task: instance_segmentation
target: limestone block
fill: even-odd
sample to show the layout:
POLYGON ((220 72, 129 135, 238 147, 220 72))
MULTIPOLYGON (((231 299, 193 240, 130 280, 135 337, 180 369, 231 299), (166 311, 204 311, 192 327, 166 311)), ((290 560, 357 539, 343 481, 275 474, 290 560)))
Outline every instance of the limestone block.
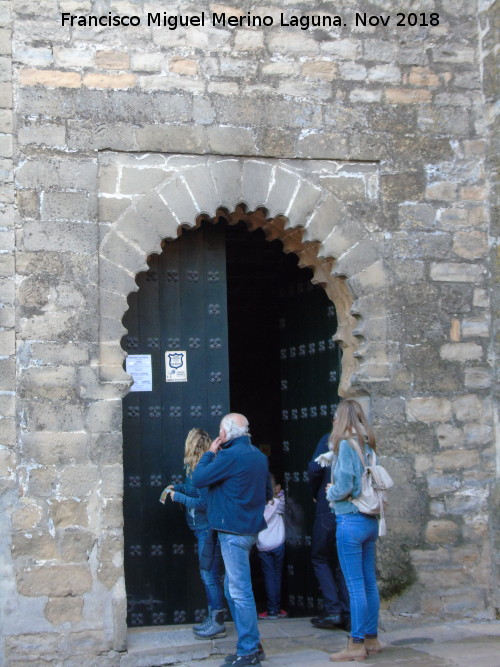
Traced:
POLYGON ((420 397, 411 399, 407 403, 406 413, 409 421, 436 422, 446 422, 450 420, 451 416, 451 404, 448 399, 441 397, 420 397))
POLYGON ((98 551, 99 562, 98 573, 98 578, 108 589, 112 589, 123 573, 123 540, 119 537, 115 535, 105 535, 99 540, 98 551))
POLYGON ((112 499, 107 501, 100 518, 101 522, 101 529, 104 531, 123 530, 123 506, 122 497, 116 499, 112 499))
POLYGON ((475 289, 473 293, 473 305, 477 307, 488 308, 490 304, 488 293, 483 289, 475 289))
POLYGON ((358 57, 362 48, 360 41, 355 39, 332 39, 320 43, 321 52, 330 54, 334 56, 338 56, 340 60, 351 61, 355 61, 358 57))
POLYGON ((12 132, 13 120, 13 112, 9 109, 0 109, 0 132, 8 134, 12 132))
POLYGON ((486 232, 478 231, 474 231, 470 232, 458 232, 454 235, 453 244, 453 252, 463 258, 472 260, 485 258, 488 254, 488 236, 486 232))
POLYGON ((48 365, 76 365, 86 365, 89 361, 89 356, 90 348, 84 343, 76 343, 56 344, 49 342, 34 342, 31 346, 31 354, 32 358, 39 366, 48 365))
POLYGON ((0 327, 10 328, 15 326, 15 311, 14 307, 5 307, 0 309, 0 327))
POLYGON ((243 161, 236 159, 218 159, 210 163, 210 170, 217 189, 220 206, 226 208, 230 211, 234 210, 237 204, 243 201, 242 188, 242 171, 243 161))
POLYGON ((453 408, 456 418, 460 421, 480 421, 483 414, 482 403, 475 394, 470 394, 459 397, 453 400, 453 408))
POLYGON ((28 430, 37 431, 74 431, 83 430, 84 424, 82 410, 82 406, 77 404, 55 403, 40 400, 38 401, 32 401, 26 404, 26 423, 28 430))
POLYGON ((483 316, 484 317, 466 318, 463 319, 461 327, 463 336, 468 337, 474 336, 488 338, 490 334, 490 319, 483 316))
MULTIPOLYGON (((118 345, 117 341, 121 339, 127 332, 120 319, 116 319, 104 317, 100 317, 99 322, 99 336, 101 344, 109 342, 118 345)), ((117 380, 121 382, 126 381, 130 378, 124 372, 117 375, 116 378, 111 370, 112 374, 108 379, 108 381, 117 380)), ((116 369, 122 368, 120 364, 116 365, 116 369)), ((101 367, 101 371, 104 372, 104 367, 101 367)), ((110 369, 115 365, 110 365, 110 369)))
POLYGON ((60 655, 61 633, 40 632, 40 633, 27 632, 26 634, 19 634, 5 638, 5 653, 12 667, 24 667, 40 661, 40 656, 43 655, 45 660, 51 660, 56 663, 60 655))
POLYGON ((55 466, 46 466, 44 467, 40 467, 30 470, 29 475, 29 480, 28 485, 30 496, 37 497, 49 497, 55 494, 59 481, 58 471, 55 466))
POLYGON ((89 591, 92 584, 92 578, 88 566, 78 565, 60 565, 54 566, 45 565, 21 569, 18 574, 17 582, 19 594, 31 597, 46 595, 53 597, 76 596, 89 591))
POLYGON ((450 449, 442 452, 432 458, 435 470, 448 470, 466 468, 477 466, 479 463, 479 455, 477 451, 473 451, 461 449, 450 449))
MULTIPOLYGON (((78 373, 79 394, 83 399, 102 400, 113 399, 118 397, 122 397, 128 392, 129 386, 128 382, 125 386, 119 384, 102 382, 97 367, 85 367, 80 369, 78 373)), ((115 352, 108 357, 101 355, 101 363, 109 363, 112 359, 122 364, 126 353, 116 343, 112 346, 107 346, 103 345, 102 347, 111 349, 115 352)))
POLYGON ((60 466, 69 464, 84 463, 88 461, 87 444, 87 437, 85 433, 81 432, 61 432, 39 431, 41 432, 27 433, 23 434, 23 454, 27 460, 32 460, 43 466, 60 466))
POLYGON ((16 342, 15 331, 4 330, 0 332, 0 356, 10 356, 15 354, 16 348, 16 342))
POLYGON ((344 133, 322 132, 315 130, 305 132, 300 135, 297 141, 297 147, 296 151, 298 157, 313 159, 329 158, 334 159, 348 159, 351 155, 351 150, 348 137, 344 133))
POLYGON ((89 559, 90 553, 96 541, 94 535, 87 531, 83 531, 78 528, 70 528, 61 532, 57 537, 57 542, 61 560, 64 562, 77 563, 86 563, 89 559))
POLYGON ((436 209, 430 204, 412 203, 405 203, 400 205, 399 206, 399 219, 401 223, 401 228, 407 230, 430 229, 435 228, 436 209))
POLYGON ((441 346, 440 351, 440 357, 445 360, 462 362, 472 360, 481 360, 483 356, 483 348, 479 345, 475 343, 451 343, 441 346))
POLYGON ((274 217, 277 215, 286 215, 292 206, 295 195, 300 183, 300 177, 294 172, 278 167, 273 172, 272 178, 266 204, 270 217, 274 217))
POLYGON ((127 70, 130 66, 130 58, 128 53, 115 51, 97 51, 95 55, 95 61, 97 66, 103 69, 108 69, 127 70))
POLYGON ((0 279, 0 302, 6 305, 13 305, 15 297, 15 282, 10 277, 8 278, 0 279))
POLYGON ((113 89, 113 90, 133 88, 136 84, 137 78, 135 74, 117 74, 107 75, 91 73, 83 75, 83 85, 89 88, 106 89, 113 89))
POLYGON ((80 655, 83 657, 90 654, 93 655, 104 655, 110 650, 109 641, 104 635, 103 630, 96 630, 88 629, 75 632, 71 632, 69 635, 68 647, 71 655, 79 656, 80 655))
POLYGON ((455 515, 460 515, 471 512, 474 513, 483 512, 487 512, 487 490, 483 488, 475 488, 471 487, 458 490, 453 494, 446 498, 446 507, 449 513, 455 515))
POLYGON ((216 210, 220 207, 220 203, 218 195, 210 170, 207 170, 206 163, 186 170, 185 175, 186 184, 196 204, 196 207, 199 212, 208 214, 212 218, 215 214, 216 210))
POLYGON ((146 151, 180 152, 185 153, 206 153, 206 137, 204 127, 194 127, 191 125, 149 125, 145 124, 135 130, 135 139, 139 150, 146 151))
POLYGON ((273 167, 269 162, 253 160, 245 160, 243 163, 243 169, 241 179, 241 200, 253 211, 260 207, 265 205, 270 187, 273 167))
MULTIPOLYGON (((94 53, 90 50, 79 48, 67 48, 54 46, 53 53, 54 64, 58 67, 91 67, 94 63, 94 53)), ((34 63, 24 63, 27 64, 36 64, 34 63)))
POLYGON ((405 88, 393 88, 385 90, 385 100, 391 104, 428 104, 432 99, 432 95, 429 90, 421 88, 417 89, 405 88))
POLYGON ((45 616, 50 623, 54 625, 60 625, 64 623, 78 623, 82 620, 83 598, 80 596, 67 596, 65 597, 50 597, 46 605, 44 612, 45 616))
POLYGON ((89 197, 86 193, 76 192, 61 192, 51 191, 45 193, 41 210, 41 214, 42 220, 64 220, 62 219, 84 221, 94 219, 96 211, 96 200, 89 197))
POLYGON ((94 402, 88 407, 87 422, 87 428, 93 433, 113 431, 117 431, 121 429, 122 409, 121 399, 108 400, 94 402))
POLYGON ((408 78, 408 82, 412 85, 416 86, 431 87, 436 87, 440 85, 440 79, 438 75, 428 68, 424 67, 415 66, 410 69, 410 72, 408 78))
MULTIPOLYGON (((255 130, 247 128, 215 127, 207 127, 206 132, 208 150, 214 154, 225 154, 227 151, 227 146, 231 145, 231 152, 238 155, 245 155, 254 156, 258 151, 256 144, 255 130)), ((234 95, 234 92, 229 93, 234 95)))
POLYGON ((464 424, 465 444, 469 446, 480 446, 490 444, 494 438, 494 431, 490 425, 478 423, 464 424))
POLYGON ((131 194, 143 194, 156 187, 169 176, 169 172, 164 169, 156 168, 132 168, 124 167, 122 170, 119 186, 121 193, 126 195, 131 194))
POLYGON ((464 369, 464 382, 466 387, 472 389, 484 389, 490 387, 492 384, 492 379, 491 370, 487 367, 470 367, 464 369))
POLYGON ((131 53, 131 69, 137 72, 159 72, 161 71, 164 58, 163 54, 159 53, 138 53, 131 53))
POLYGON ((196 219, 200 212, 197 204, 194 200, 185 180, 181 178, 177 178, 170 181, 160 188, 158 192, 160 196, 174 215, 180 224, 187 224, 193 227, 196 219))
POLYGON ((19 214, 25 219, 39 219, 40 215, 40 205, 39 194, 33 190, 19 190, 17 194, 17 202, 19 214))
POLYGON ((427 199, 443 201, 455 201, 457 197, 457 188, 456 184, 445 181, 441 182, 434 182, 427 186, 425 194, 427 199))
POLYGON ((113 223, 121 216, 130 205, 130 201, 128 198, 114 197, 100 195, 98 199, 98 215, 100 222, 108 222, 113 223))
POLYGON ((385 201, 392 202, 398 202, 412 200, 419 200, 423 198, 425 187, 425 175, 419 171, 409 171, 405 173, 387 174, 381 174, 380 185, 382 195, 385 201))
POLYGON ((83 498, 90 495, 94 492, 98 482, 99 476, 99 472, 96 466, 88 464, 86 465, 73 465, 60 468, 60 492, 62 496, 69 497, 83 498))
POLYGON ((450 424, 440 424, 436 429, 436 433, 439 444, 441 448, 460 447, 464 441, 464 434, 462 430, 450 424))
POLYGON ((372 239, 366 238, 362 240, 339 257, 332 273, 337 276, 355 276, 365 269, 365 267, 370 266, 379 260, 379 251, 376 242, 372 239))
POLYGON ((135 281, 135 275, 130 274, 125 268, 120 267, 104 258, 101 257, 99 263, 99 285, 111 292, 119 294, 127 295, 138 290, 138 287, 135 281))
MULTIPOLYGON (((133 209, 129 209, 114 226, 114 230, 122 237, 142 250, 145 257, 154 252, 161 253, 161 244, 162 238, 157 229, 151 226, 139 215, 133 209)), ((125 312, 126 308, 120 312, 125 312)))
MULTIPOLYGON (((462 487, 462 482, 458 474, 454 475, 445 475, 432 473, 427 475, 428 490, 429 494, 432 498, 446 494, 452 494, 462 487)), ((446 508, 448 507, 446 503, 446 508)))
POLYGON ((72 72, 53 70, 47 70, 23 68, 20 72, 19 79, 20 84, 30 86, 38 85, 45 86, 49 88, 59 87, 74 88, 79 88, 81 85, 81 75, 76 72, 72 72))
POLYGON ((15 510, 12 516, 12 526, 15 531, 30 531, 40 526, 43 515, 43 508, 31 499, 21 498, 19 502, 21 506, 15 510))
POLYGON ((337 63, 326 60, 308 61, 302 65, 302 76, 323 79, 331 81, 337 76, 337 63))
POLYGON ((112 230, 106 235, 101 245, 100 252, 101 257, 123 268, 127 271, 135 274, 142 270, 147 270, 146 254, 139 248, 112 230))
POLYGON ((244 30, 235 30, 234 46, 237 51, 257 51, 264 48, 264 31, 244 30))
POLYGON ((12 394, 0 394, 0 415, 3 417, 15 417, 15 397, 12 392, 12 394))
POLYGON ((321 189, 301 179, 298 190, 296 190, 295 195, 286 213, 289 220, 288 226, 292 227, 297 226, 304 226, 309 218, 312 214, 319 202, 322 194, 321 189))
POLYGON ((33 564, 44 561, 58 559, 58 553, 57 546, 54 539, 50 534, 41 532, 19 533, 13 536, 12 545, 12 554, 13 558, 22 558, 25 565, 29 563, 33 564))
POLYGON ((16 457, 13 451, 10 449, 0 447, 0 477, 9 477, 15 472, 16 468, 16 457))
POLYGON ((19 395, 26 398, 42 398, 54 400, 65 399, 73 399, 76 395, 76 389, 75 385, 76 375, 76 369, 73 367, 66 367, 62 365, 56 368, 50 367, 34 367, 26 369, 20 375, 19 395))
POLYGON ((101 495, 106 498, 119 498, 123 496, 123 469, 121 465, 104 465, 101 470, 101 495))
POLYGON ((64 147, 66 144, 66 130, 65 126, 52 123, 40 123, 36 124, 32 124, 19 128, 18 133, 18 140, 20 145, 42 145, 50 147, 64 147))
POLYGON ((60 251, 64 252, 71 248, 78 248, 79 252, 91 254, 95 251, 97 244, 97 226, 88 223, 63 221, 46 221, 42 223, 34 222, 29 222, 24 226, 23 247, 26 250, 41 251, 60 251))
MULTIPOLYGON (((331 195, 327 195, 317 207, 308 221, 304 236, 304 241, 321 241, 327 239, 323 242, 324 256, 338 257, 338 245, 334 241, 338 239, 338 235, 333 239, 332 231, 337 232, 337 226, 346 221, 345 205, 337 200, 331 195)), ((347 231, 347 225, 341 228, 341 232, 347 231)))
POLYGON ((299 34, 290 32, 279 32, 274 34, 270 33, 266 40, 268 48, 271 53, 279 53, 297 56, 304 55, 317 55, 319 48, 318 43, 313 38, 307 37, 303 34, 299 34))
POLYGON ((48 501, 49 505, 49 510, 50 516, 56 528, 66 528, 74 526, 79 526, 84 527, 88 526, 88 520, 87 501, 74 498, 62 499, 51 499, 48 501))

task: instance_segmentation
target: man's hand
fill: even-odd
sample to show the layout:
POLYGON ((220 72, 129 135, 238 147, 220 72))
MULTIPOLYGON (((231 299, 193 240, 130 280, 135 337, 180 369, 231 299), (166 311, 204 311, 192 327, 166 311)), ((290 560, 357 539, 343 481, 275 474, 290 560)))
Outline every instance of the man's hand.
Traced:
POLYGON ((221 446, 222 442, 222 440, 220 436, 219 436, 213 440, 210 447, 208 451, 213 452, 211 453, 217 454, 221 446))

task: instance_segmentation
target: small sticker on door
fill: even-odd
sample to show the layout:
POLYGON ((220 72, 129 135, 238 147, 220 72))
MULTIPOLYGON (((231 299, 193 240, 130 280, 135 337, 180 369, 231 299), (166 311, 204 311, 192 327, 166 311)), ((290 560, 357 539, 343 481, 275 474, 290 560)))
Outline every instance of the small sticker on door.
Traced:
POLYGON ((187 376, 186 351, 173 350, 165 352, 166 382, 187 382, 187 376))

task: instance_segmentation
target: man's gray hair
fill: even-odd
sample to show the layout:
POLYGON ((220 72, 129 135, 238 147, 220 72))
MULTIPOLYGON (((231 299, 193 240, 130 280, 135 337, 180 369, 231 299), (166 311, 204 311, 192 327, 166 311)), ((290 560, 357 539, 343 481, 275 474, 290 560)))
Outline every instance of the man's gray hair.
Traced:
POLYGON ((245 424, 238 424, 235 418, 231 415, 226 415, 221 421, 221 427, 225 430, 227 439, 231 440, 237 437, 248 434, 249 430, 249 425, 247 420, 245 424))

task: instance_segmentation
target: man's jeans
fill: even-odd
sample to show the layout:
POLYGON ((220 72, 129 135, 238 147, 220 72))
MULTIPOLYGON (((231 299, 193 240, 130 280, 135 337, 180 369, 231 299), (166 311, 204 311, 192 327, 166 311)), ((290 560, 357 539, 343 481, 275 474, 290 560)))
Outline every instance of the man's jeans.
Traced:
POLYGON ((264 577, 267 598, 268 612, 272 615, 278 615, 281 609, 281 590, 282 574, 285 552, 285 545, 284 543, 274 549, 263 551, 258 551, 258 555, 260 560, 264 577))
POLYGON ((336 516, 337 528, 336 534, 338 554, 349 592, 351 613, 351 634, 353 638, 364 639, 366 635, 377 635, 378 621, 380 602, 376 579, 375 561, 376 543, 378 535, 378 522, 376 518, 357 513, 340 515, 336 516))
MULTIPOLYGON (((223 592, 221 578, 221 568, 222 562, 220 545, 217 542, 214 557, 211 569, 208 571, 200 568, 200 575, 205 587, 209 610, 223 610, 223 592)), ((194 531, 198 542, 198 555, 200 558, 206 538, 208 533, 208 529, 203 529, 194 531)))
POLYGON ((245 656, 257 652, 260 638, 257 620, 257 615, 251 580, 249 557, 251 548, 256 541, 256 535, 239 535, 222 532, 218 532, 225 569, 224 590, 236 628, 238 637, 236 652, 238 656, 245 656))
POLYGON ((339 561, 337 553, 335 516, 332 512, 316 514, 313 530, 312 539, 311 560, 316 578, 322 591, 323 601, 323 612, 327 615, 342 613, 349 614, 349 595, 339 561))

